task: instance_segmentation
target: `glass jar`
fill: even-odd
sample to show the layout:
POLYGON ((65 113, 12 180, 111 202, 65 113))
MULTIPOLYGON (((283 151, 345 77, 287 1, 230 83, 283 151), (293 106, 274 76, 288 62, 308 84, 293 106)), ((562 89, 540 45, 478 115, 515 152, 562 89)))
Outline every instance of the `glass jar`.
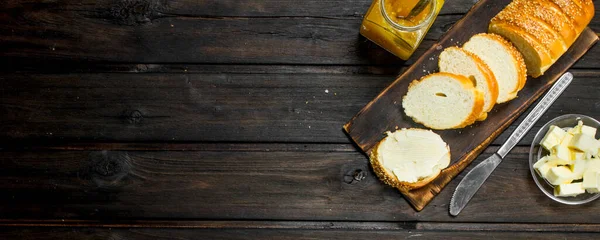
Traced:
POLYGON ((402 59, 407 60, 414 52, 421 42, 437 16, 445 0, 373 0, 372 4, 364 18, 360 30, 360 34, 390 52, 402 59))

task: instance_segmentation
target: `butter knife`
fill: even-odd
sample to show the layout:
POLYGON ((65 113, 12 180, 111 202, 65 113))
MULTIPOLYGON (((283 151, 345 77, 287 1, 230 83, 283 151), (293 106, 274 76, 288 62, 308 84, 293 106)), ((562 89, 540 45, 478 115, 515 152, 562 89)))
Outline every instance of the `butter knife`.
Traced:
POLYGON ((541 100, 518 126, 503 145, 499 148, 497 152, 480 163, 467 173, 457 187, 450 201, 449 211, 452 216, 457 216, 472 198, 481 186, 503 159, 523 137, 570 84, 573 79, 573 75, 569 72, 565 72, 554 84, 541 100))

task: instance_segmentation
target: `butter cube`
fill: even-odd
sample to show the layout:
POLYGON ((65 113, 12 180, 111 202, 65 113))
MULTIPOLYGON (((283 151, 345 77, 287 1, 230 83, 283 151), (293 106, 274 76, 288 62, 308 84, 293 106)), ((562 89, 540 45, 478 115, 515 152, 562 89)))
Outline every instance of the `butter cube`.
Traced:
POLYGON ((583 152, 576 150, 571 150, 571 158, 572 160, 583 159, 587 159, 586 154, 583 152))
POLYGON ((586 125, 583 125, 581 129, 581 133, 585 135, 587 135, 591 137, 595 138, 596 133, 597 131, 597 129, 586 125))
POLYGON ((568 145, 572 139, 573 138, 573 134, 572 134, 568 132, 566 132, 564 136, 561 140, 560 144, 563 145, 564 145, 568 147, 568 145))
POLYGON ((600 192, 600 175, 599 171, 595 170, 586 170, 583 177, 582 187, 589 193, 596 193, 600 192))
POLYGON ((575 134, 571 140, 568 145, 571 148, 573 148, 581 151, 588 152, 594 155, 598 154, 598 149, 600 146, 600 142, 594 138, 587 135, 581 134, 575 134))
POLYGON ((587 160, 583 159, 577 159, 579 160, 575 160, 575 163, 571 165, 572 173, 573 171, 572 179, 575 180, 582 179, 585 171, 586 170, 587 160))
POLYGON ((583 193, 585 193, 585 189, 582 187, 582 183, 580 181, 579 183, 565 184, 561 184, 554 189, 554 194, 555 196, 564 197, 573 197, 583 193))
POLYGON ((553 155, 549 155, 551 156, 546 156, 537 161, 533 166, 540 176, 544 178, 547 178, 547 174, 550 169, 557 166, 570 164, 570 161, 564 160, 557 157, 553 155))
POLYGON ((586 171, 600 171, 600 159, 590 159, 589 161, 588 159, 586 171))
POLYGON ((550 168, 554 166, 551 166, 545 163, 549 162, 547 160, 548 157, 544 157, 540 159, 533 165, 534 168, 538 173, 541 177, 546 178, 547 173, 550 169, 550 168))
POLYGON ((570 168, 565 166, 556 166, 558 167, 553 167, 548 171, 546 175, 546 179, 550 184, 554 185, 567 184, 572 182, 572 174, 573 174, 570 168))
POLYGON ((551 155, 557 156, 556 157, 570 162, 571 161, 573 160, 571 152, 567 145, 559 144, 560 145, 555 145, 550 151, 551 155))
POLYGON ((546 160, 546 164, 549 164, 554 166, 565 165, 571 164, 571 161, 559 158, 557 156, 553 155, 548 155, 550 156, 547 156, 545 160, 546 160))
POLYGON ((577 134, 581 134, 581 130, 583 125, 583 122, 582 121, 578 121, 578 124, 572 128, 571 128, 566 132, 568 132, 574 135, 577 134))
POLYGON ((565 131, 559 127, 553 125, 551 126, 550 126, 548 131, 542 140, 541 139, 540 145, 544 147, 546 149, 550 151, 550 149, 556 145, 560 144, 561 141, 566 133, 566 131, 565 131))

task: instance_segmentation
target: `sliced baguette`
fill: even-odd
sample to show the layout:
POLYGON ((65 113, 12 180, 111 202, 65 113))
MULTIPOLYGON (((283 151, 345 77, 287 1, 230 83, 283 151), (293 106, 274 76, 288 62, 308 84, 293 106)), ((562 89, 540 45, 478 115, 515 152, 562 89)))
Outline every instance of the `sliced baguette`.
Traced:
POLYGON ((420 188, 434 180, 440 173, 442 169, 446 168, 450 163, 450 150, 448 146, 439 135, 429 130, 412 128, 398 130, 392 133, 387 131, 387 136, 376 145, 370 155, 370 162, 374 171, 381 181, 393 187, 403 190, 410 190, 420 188))
POLYGON ((470 40, 463 45, 463 48, 479 57, 491 70, 497 82, 499 91, 497 101, 497 103, 504 103, 517 97, 518 91, 522 89, 526 81, 526 69, 524 61, 520 52, 509 42, 497 34, 482 33, 472 36, 470 40))
POLYGON ((407 94, 403 98, 402 105, 407 116, 411 117, 414 121, 432 129, 453 129, 465 127, 473 123, 482 113, 484 102, 482 92, 476 89, 472 81, 466 77, 449 73, 435 73, 423 77, 419 80, 415 80, 409 85, 407 94))
POLYGON ((498 90, 498 85, 494 75, 488 66, 478 57, 474 54, 467 51, 461 48, 455 47, 448 47, 439 55, 439 66, 440 72, 445 72, 465 76, 475 80, 475 87, 484 94, 484 103, 482 115, 477 119, 481 121, 486 119, 488 113, 496 103, 499 91, 498 90))

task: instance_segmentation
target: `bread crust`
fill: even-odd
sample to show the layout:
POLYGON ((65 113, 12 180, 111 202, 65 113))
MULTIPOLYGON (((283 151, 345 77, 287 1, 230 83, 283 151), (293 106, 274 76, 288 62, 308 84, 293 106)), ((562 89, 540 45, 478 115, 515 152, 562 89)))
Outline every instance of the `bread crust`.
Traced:
POLYGON ((501 44, 506 50, 513 58, 513 63, 518 73, 518 85, 516 89, 512 92, 513 96, 506 101, 511 100, 517 97, 518 91, 522 90, 527 80, 527 69, 522 55, 513 44, 503 37, 499 35, 492 33, 480 33, 475 36, 481 36, 492 39, 501 44))
MULTIPOLYGON (((502 11, 492 18, 491 22, 496 22, 501 21, 508 22, 523 29, 537 39, 541 46, 547 49, 551 56, 552 60, 558 59, 568 48, 567 44, 563 38, 563 37, 548 24, 544 21, 536 17, 534 13, 528 12, 526 7, 524 7, 521 0, 515 0, 505 7, 502 11)), ((535 11, 539 11, 537 8, 535 11)))
POLYGON ((594 15, 594 9, 593 2, 590 0, 546 0, 552 2, 561 8, 566 15, 573 20, 574 26, 575 24, 575 29, 578 35, 582 32, 589 23, 594 15))
MULTIPOLYGON (((590 22, 595 13, 594 5, 592 0, 515 0, 491 20, 489 27, 489 32, 496 33, 512 40, 510 36, 505 36, 501 31, 510 32, 520 36, 525 43, 519 43, 514 45, 523 44, 528 44, 536 51, 538 56, 523 56, 527 58, 534 57, 539 58, 540 62, 540 66, 527 66, 528 70, 528 74, 535 78, 541 75, 561 56, 562 56, 590 22)), ((530 58, 527 63, 531 63, 530 58)))
POLYGON ((486 113, 492 110, 496 103, 499 92, 497 80, 496 80, 495 76, 487 64, 480 58, 476 55, 472 53, 461 48, 457 48, 459 49, 469 56, 474 59, 474 60, 478 66, 479 71, 481 71, 485 76, 488 87, 490 91, 492 102, 489 107, 488 109, 487 109, 482 110, 486 113))
MULTIPOLYGON (((398 189, 402 191, 408 191, 420 188, 428 184, 436 178, 441 173, 441 169, 432 175, 413 183, 403 181, 399 181, 396 176, 392 173, 386 170, 378 157, 378 150, 380 146, 388 136, 386 137, 380 140, 373 148, 369 155, 369 159, 374 172, 379 179, 384 183, 388 185, 398 189)), ((400 131, 404 130, 417 131, 430 131, 425 129, 413 128, 407 129, 401 129, 400 131)), ((449 158, 450 156, 450 150, 448 145, 446 145, 449 158)))
MULTIPOLYGON (((440 128, 431 125, 415 117, 409 115, 415 122, 423 125, 431 129, 439 130, 452 129, 456 129, 463 128, 474 123, 483 113, 484 99, 484 94, 480 90, 476 89, 471 80, 467 77, 455 74, 443 72, 438 72, 427 75, 423 77, 419 80, 414 80, 410 83, 408 87, 409 92, 414 86, 430 77, 435 76, 443 76, 453 78, 459 82, 465 89, 469 89, 473 92, 474 98, 474 103, 471 112, 461 123, 454 127, 450 128, 440 128)), ((403 98, 403 102, 406 98, 406 94, 403 98)))
POLYGON ((576 30, 575 26, 573 22, 560 8, 560 7, 550 1, 546 0, 514 0, 518 6, 526 15, 530 16, 534 16, 550 25, 563 39, 568 46, 572 44, 575 40, 578 34, 576 30))

